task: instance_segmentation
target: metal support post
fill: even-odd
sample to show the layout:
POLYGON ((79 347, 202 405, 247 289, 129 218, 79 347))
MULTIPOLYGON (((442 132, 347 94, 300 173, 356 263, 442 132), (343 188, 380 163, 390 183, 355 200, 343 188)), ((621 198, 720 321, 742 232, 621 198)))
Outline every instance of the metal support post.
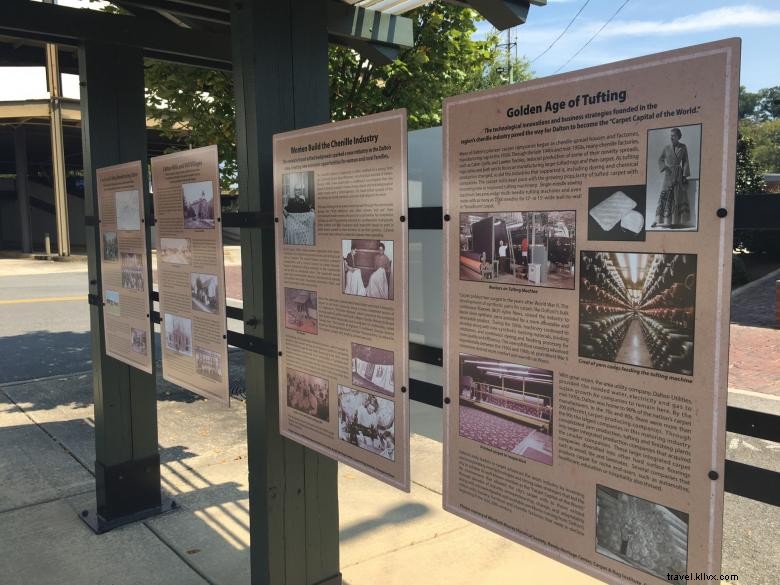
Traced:
MULTIPOLYGON (((327 3, 320 0, 279 0, 275 2, 249 1, 231 3, 234 78, 236 94, 240 211, 273 213, 272 139, 273 133, 329 121, 327 3)), ((337 463, 283 438, 278 433, 278 375, 276 359, 248 353, 246 357, 252 584, 294 585, 341 584, 339 569, 337 463)), ((275 246, 273 229, 250 228, 241 232, 245 332, 275 342, 277 337, 275 275, 275 246)))
POLYGON ((26 130, 23 125, 19 125, 14 129, 16 186, 16 190, 19 209, 20 233, 21 237, 20 239, 22 252, 27 253, 32 252, 32 243, 29 201, 27 149, 26 130))
MULTIPOLYGON (((95 464, 97 516, 90 511, 84 519, 99 532, 161 512, 160 465, 157 439, 156 378, 105 355, 102 306, 90 305, 90 313, 95 419, 96 460, 95 464)), ((85 41, 79 49, 83 145, 85 177, 85 214, 94 218, 98 215, 95 170, 100 167, 141 159, 144 170, 144 185, 148 185, 147 170, 143 55, 141 49, 85 41)), ((100 249, 98 221, 88 222, 86 236, 90 293, 101 300, 100 249)), ((151 258, 147 255, 148 283, 152 283, 151 258)), ((150 197, 144 196, 145 215, 150 215, 150 197)), ((149 230, 146 231, 147 249, 151 251, 149 230)))
POLYGON ((70 245, 68 211, 68 199, 65 176, 64 145, 61 104, 62 93, 57 46, 53 44, 46 44, 46 64, 47 82, 50 96, 49 101, 51 147, 52 161, 52 184, 56 218, 58 255, 63 256, 70 256, 70 245))

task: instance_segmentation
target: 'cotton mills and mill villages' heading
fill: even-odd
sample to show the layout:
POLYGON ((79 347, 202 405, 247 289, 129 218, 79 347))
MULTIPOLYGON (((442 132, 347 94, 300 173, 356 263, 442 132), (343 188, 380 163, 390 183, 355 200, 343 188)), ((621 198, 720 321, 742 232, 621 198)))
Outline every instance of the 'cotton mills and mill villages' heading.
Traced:
POLYGON ((333 139, 329 141, 324 140, 306 145, 298 146, 294 145, 290 147, 291 154, 295 154, 314 151, 319 151, 334 148, 363 144, 378 143, 379 134, 374 134, 370 135, 362 135, 340 139, 333 139))

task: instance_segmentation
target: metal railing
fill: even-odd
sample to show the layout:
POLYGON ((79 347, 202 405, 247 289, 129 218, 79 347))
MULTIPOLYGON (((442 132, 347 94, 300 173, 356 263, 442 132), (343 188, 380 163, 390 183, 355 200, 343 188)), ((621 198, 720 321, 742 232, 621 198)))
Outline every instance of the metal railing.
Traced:
MULTIPOLYGON (((727 492, 775 506, 780 506, 780 473, 770 470, 726 459, 725 464, 724 488, 727 492)), ((780 443, 780 416, 767 413, 728 406, 727 411, 726 428, 728 432, 780 443)), ((278 350, 275 343, 234 330, 228 330, 227 341, 228 345, 268 357, 278 357, 278 350)), ((409 399, 442 409, 444 403, 442 386, 410 378, 409 399)), ((409 208, 409 229, 443 229, 442 207, 409 208)), ((273 219, 265 214, 224 213, 223 226, 247 228, 267 228, 273 226, 273 219)), ((409 360, 440 367, 443 363, 442 348, 409 342, 409 360)), ((244 321, 243 308, 228 305, 226 313, 228 318, 244 321)), ((159 311, 153 311, 152 317, 155 324, 160 322, 159 311)), ((151 291, 152 302, 160 300, 157 291, 151 291)))

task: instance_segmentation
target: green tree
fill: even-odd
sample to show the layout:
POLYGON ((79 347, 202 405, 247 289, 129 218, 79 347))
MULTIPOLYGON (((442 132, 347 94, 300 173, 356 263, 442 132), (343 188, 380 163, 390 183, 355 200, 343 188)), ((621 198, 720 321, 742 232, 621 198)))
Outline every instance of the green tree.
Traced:
POLYGON ((237 171, 235 136, 235 106, 233 98, 233 86, 232 73, 228 72, 180 65, 166 62, 147 60, 145 70, 147 116, 156 121, 159 129, 166 137, 175 139, 189 146, 196 147, 217 144, 221 166, 221 189, 228 192, 234 185, 237 171))
POLYGON ((749 92, 745 86, 739 86, 739 94, 738 107, 740 120, 745 119, 752 119, 753 116, 760 98, 758 93, 749 92))
POLYGON ((741 120, 749 120, 754 122, 758 122, 770 120, 780 117, 780 86, 776 86, 762 89, 757 92, 749 92, 744 86, 740 86, 739 97, 739 116, 741 120))
MULTIPOLYGON (((441 104, 444 97, 500 85, 506 82, 498 70, 504 62, 497 35, 491 33, 483 40, 473 39, 479 17, 475 10, 434 1, 407 14, 415 23, 415 42, 413 47, 403 50, 393 64, 378 66, 363 58, 354 50, 340 46, 329 47, 330 99, 332 120, 341 120, 401 107, 407 108, 410 130, 441 124, 441 104)), ((222 163, 222 189, 227 190, 234 186, 236 177, 235 110, 231 73, 148 60, 146 67, 148 116, 158 121, 160 130, 167 136, 194 147, 217 143, 222 163)), ((513 78, 519 80, 531 77, 526 61, 518 60, 513 63, 513 78)))
POLYGON ((780 118, 769 120, 757 123, 755 122, 743 121, 740 125, 740 130, 754 142, 753 157, 760 171, 766 173, 775 173, 780 172, 780 118))
POLYGON ((753 156, 754 143, 752 138, 739 131, 737 145, 736 180, 736 194, 741 195, 765 191, 766 185, 761 172, 753 156))
MULTIPOLYGON (((330 91, 333 120, 340 120, 400 107, 407 107, 410 130, 440 125, 442 98, 506 83, 497 73, 503 57, 498 47, 498 36, 490 33, 484 41, 473 39, 479 15, 473 10, 436 1, 407 14, 415 23, 415 42, 413 47, 402 51, 397 60, 389 65, 377 66, 348 48, 332 47, 330 51, 330 91)), ((531 76, 525 61, 516 61, 514 65, 515 79, 526 79, 531 76)))

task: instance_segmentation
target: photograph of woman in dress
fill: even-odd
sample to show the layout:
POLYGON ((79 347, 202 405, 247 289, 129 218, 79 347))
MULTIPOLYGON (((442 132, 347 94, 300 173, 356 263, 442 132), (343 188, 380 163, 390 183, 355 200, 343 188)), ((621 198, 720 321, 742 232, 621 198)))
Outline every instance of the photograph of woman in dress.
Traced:
POLYGON ((646 230, 688 230, 697 228, 699 165, 701 130, 699 125, 650 130, 648 134, 647 163, 647 178, 648 212, 655 207, 654 214, 648 213, 646 230))

